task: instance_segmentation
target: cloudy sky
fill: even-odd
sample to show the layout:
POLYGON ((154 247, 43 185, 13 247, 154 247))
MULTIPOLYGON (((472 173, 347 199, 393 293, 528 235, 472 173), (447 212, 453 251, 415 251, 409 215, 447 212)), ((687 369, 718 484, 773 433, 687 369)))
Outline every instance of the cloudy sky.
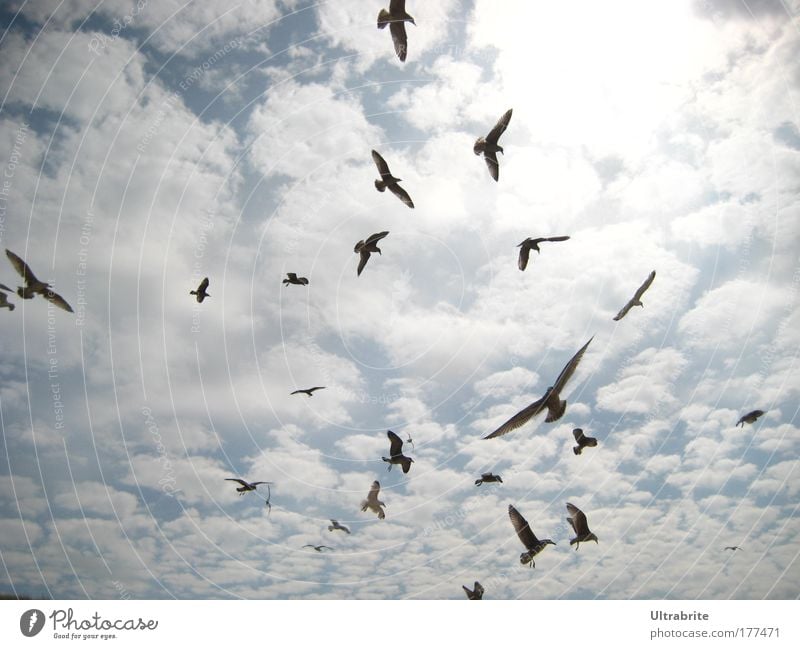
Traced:
MULTIPOLYGON (((12 249, 74 306, 75 314, 55 309, 40 297, 0 312, 0 592, 58 598, 464 598, 461 585, 482 581, 488 598, 796 598, 800 592, 800 422, 800 257, 800 0, 582 0, 569 3, 479 0, 409 1, 409 60, 398 62, 388 33, 375 28, 382 0, 157 0, 17 0, 0 4, 0 249, 12 249), (545 391, 572 353, 595 336, 565 395, 569 405, 562 420, 546 425, 543 416, 501 439, 480 439, 545 391), (471 147, 511 107, 498 184, 471 147), (539 536, 556 540, 526 569, 506 510, 514 503, 539 536), (380 150, 417 204, 412 211, 390 194, 375 192, 371 149, 380 150), (411 472, 386 471, 388 428, 413 439, 411 472), (585 510, 599 543, 570 548, 565 502, 585 510), (544 244, 523 274, 516 267, 517 244, 526 237, 571 235, 569 242, 544 244), (228 476, 273 481, 271 514, 253 493, 239 498, 228 476), (359 278, 354 243, 383 229, 391 232, 359 278), (618 323, 611 319, 653 269, 658 274, 643 302, 618 323), (381 481, 386 520, 358 509, 373 480, 381 481), (575 426, 600 440, 580 457, 572 453, 575 426), (199 306, 188 293, 207 275, 211 297, 199 306), (740 415, 757 408, 767 413, 753 425, 734 426, 740 415), (309 287, 280 285, 286 271, 310 278, 309 287), (502 474, 504 484, 473 485, 481 471, 502 474), (350 526, 352 535, 327 532, 329 517, 350 526), (289 391, 327 385, 311 399, 289 391), (310 543, 334 547, 323 556, 301 546, 310 543)), ((16 288, 21 278, 0 258, 0 282, 16 288)))

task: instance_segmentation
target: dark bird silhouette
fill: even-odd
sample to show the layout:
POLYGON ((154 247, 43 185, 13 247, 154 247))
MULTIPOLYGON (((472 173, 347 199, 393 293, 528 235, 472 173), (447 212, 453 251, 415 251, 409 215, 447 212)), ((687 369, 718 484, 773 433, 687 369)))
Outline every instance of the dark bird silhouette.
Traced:
POLYGON ((13 311, 15 309, 15 305, 8 301, 7 295, 6 291, 13 294, 13 290, 9 288, 2 284, 0 284, 0 308, 6 308, 10 311, 13 311))
POLYGON ((241 497, 248 492, 257 492, 257 487, 260 485, 267 485, 268 495, 265 502, 271 514, 271 506, 270 502, 271 498, 271 493, 270 486, 274 483, 261 481, 251 483, 239 478, 227 478, 226 481, 233 481, 239 483, 241 486, 235 489, 241 497))
POLYGON ((530 564, 531 569, 535 567, 535 563, 533 557, 540 553, 548 544, 556 545, 552 540, 548 539, 539 540, 530 528, 529 524, 521 514, 511 505, 509 505, 508 511, 511 522, 522 544, 526 547, 527 551, 520 555, 520 563, 523 565, 530 564))
POLYGON ((289 394, 292 395, 299 394, 301 393, 305 394, 309 397, 312 397, 314 392, 320 390, 325 389, 325 386, 319 386, 306 389, 299 389, 294 391, 289 394))
POLYGON ((198 303, 202 303, 206 297, 210 297, 210 295, 207 291, 209 284, 209 278, 207 277, 202 280, 202 281, 196 290, 190 291, 190 295, 195 295, 198 303))
POLYGON ((298 277, 295 273, 289 272, 291 273, 287 273, 287 278, 282 281, 285 286, 287 286, 291 284, 304 286, 309 284, 309 280, 304 277, 298 277))
POLYGON ((390 458, 382 457, 382 461, 389 463, 388 470, 391 470, 393 464, 397 464, 401 465, 404 473, 408 473, 414 460, 403 455, 402 452, 403 442, 400 437, 390 430, 386 433, 390 441, 390 458))
POLYGON ((520 249, 518 261, 518 267, 520 271, 524 271, 526 269, 529 259, 530 251, 534 250, 540 253, 539 245, 537 244, 544 242, 559 242, 569 240, 571 236, 555 236, 557 237, 537 238, 528 238, 519 244, 517 245, 520 249))
POLYGON ((317 545, 307 544, 303 546, 303 548, 307 548, 309 547, 313 548, 316 552, 321 552, 326 549, 328 550, 332 550, 334 549, 330 547, 325 545, 317 545))
POLYGON ((386 506, 384 502, 380 501, 378 498, 380 490, 380 485, 378 481, 374 481, 368 494, 366 499, 361 502, 361 511, 364 512, 368 509, 377 514, 378 518, 381 520, 385 519, 385 513, 383 509, 386 506))
POLYGON ((380 240, 386 237, 389 233, 387 230, 379 233, 376 233, 367 238, 366 241, 362 240, 355 245, 354 252, 360 254, 360 259, 357 271, 359 277, 370 257, 371 253, 377 252, 378 254, 382 254, 380 249, 377 244, 380 240))
POLYGON ((482 600, 484 589, 481 584, 475 580, 474 585, 472 590, 462 585, 462 589, 465 591, 466 595, 469 600, 482 600))
POLYGON ((654 269, 645 281, 637 290, 633 297, 619 312, 613 319, 615 321, 621 320, 628 312, 632 307, 637 306, 643 307, 644 306, 641 300, 642 295, 646 292, 655 279, 656 273, 654 269))
POLYGON ((392 38, 397 56, 401 62, 405 62, 407 54, 407 36, 404 22, 409 22, 416 25, 414 18, 405 12, 405 0, 390 0, 389 10, 383 9, 379 12, 377 20, 377 28, 382 29, 389 25, 392 38))
POLYGON ((380 192, 384 192, 387 188, 404 203, 410 208, 414 209, 414 204, 408 193, 398 184, 402 179, 394 177, 391 173, 388 165, 385 160, 377 151, 373 150, 372 157, 376 165, 381 176, 381 179, 375 180, 375 187, 380 192))
POLYGON ((581 455, 583 449, 587 447, 597 447, 597 439, 592 437, 585 436, 583 431, 580 427, 573 430, 573 435, 578 445, 573 447, 573 451, 575 455, 581 455))
POLYGON ((570 540, 570 545, 576 545, 576 551, 578 550, 580 542, 587 542, 592 540, 598 542, 596 535, 592 533, 589 529, 586 516, 582 511, 569 502, 566 506, 570 515, 566 519, 572 527, 577 537, 570 540))
POLYGON ((585 351, 593 339, 593 336, 570 360, 561 372, 553 386, 549 387, 542 398, 534 402, 519 412, 484 439, 490 439, 504 435, 522 426, 532 418, 547 408, 548 412, 545 422, 549 423, 556 421, 562 417, 566 409, 567 402, 560 399, 560 393, 577 368, 585 351))
POLYGON ((736 425, 737 427, 739 426, 744 427, 744 423, 753 424, 760 417, 765 414, 765 411, 759 410, 753 410, 740 418, 736 425))
POLYGON ((328 526, 328 531, 332 532, 333 531, 338 530, 346 532, 347 534, 351 534, 350 529, 346 526, 341 525, 338 521, 334 519, 330 519, 331 525, 328 526))
POLYGON ((735 551, 744 549, 739 546, 727 546, 723 549, 726 550, 728 550, 735 551))
POLYGON ((501 476, 491 473, 482 473, 480 479, 475 480, 475 485, 479 486, 484 483, 491 483, 496 482, 503 483, 501 476))
POLYGON ((506 129, 510 121, 512 114, 512 109, 509 109, 500 119, 494 127, 486 137, 479 137, 476 141, 473 148, 474 153, 479 156, 483 153, 490 175, 495 181, 499 181, 499 165, 497 153, 504 153, 503 147, 498 145, 498 141, 500 137, 506 129))
POLYGON ((57 307, 69 312, 73 312, 71 306, 59 295, 52 290, 50 285, 37 279, 29 267, 21 258, 11 251, 6 248, 6 254, 13 267, 22 277, 25 283, 25 287, 18 287, 16 292, 18 296, 24 299, 32 299, 36 294, 40 295, 57 307))

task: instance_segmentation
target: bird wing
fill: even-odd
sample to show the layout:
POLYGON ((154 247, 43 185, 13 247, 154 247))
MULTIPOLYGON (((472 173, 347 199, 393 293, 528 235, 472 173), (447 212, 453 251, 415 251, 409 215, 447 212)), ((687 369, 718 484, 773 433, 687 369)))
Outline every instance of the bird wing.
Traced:
POLYGON ((28 265, 18 256, 10 250, 6 249, 6 254, 15 270, 22 276, 26 284, 38 283, 38 280, 33 273, 28 265))
POLYGON ((648 289, 653 282, 657 272, 653 270, 643 284, 639 288, 636 292, 634 297, 634 301, 638 301, 642 296, 648 289))
POLYGON ((582 429, 578 428, 577 428, 573 430, 573 434, 576 441, 580 444, 583 439, 584 441, 585 437, 585 436, 582 429))
POLYGON ((628 301, 625 305, 618 313, 613 319, 614 321, 618 321, 622 319, 634 305, 635 300, 631 299, 633 300, 628 301))
POLYGON ((495 152, 485 152, 484 157, 488 169, 491 176, 495 181, 499 181, 499 163, 495 152))
POLYGON ((499 120, 497 123, 487 136, 486 141, 487 143, 496 144, 499 138, 505 131, 510 121, 512 114, 512 109, 509 109, 499 120))
POLYGON ((370 252, 362 248, 360 252, 360 259, 359 264, 357 270, 357 275, 360 276, 370 257, 370 252))
POLYGON ((305 391, 305 390, 298 389, 290 393, 290 396, 293 395, 306 392, 305 391))
POLYGON ((309 389, 308 390, 309 392, 313 392, 318 390, 325 389, 325 386, 316 386, 309 389))
POLYGON ((570 236, 557 236, 555 237, 549 237, 541 239, 541 241, 554 242, 558 242, 565 241, 570 239, 570 236))
POLYGON ((390 30, 397 56, 403 63, 406 59, 407 51, 407 36, 404 21, 394 21, 390 23, 390 30))
POLYGON ((73 312, 72 307, 58 294, 50 290, 47 290, 41 293, 44 298, 56 306, 68 312, 73 312))
POLYGON ((575 532, 580 536, 586 535, 589 531, 586 515, 579 509, 569 502, 566 506, 570 515, 569 519, 575 532))
POLYGON ((403 442, 400 437, 396 435, 393 431, 390 430, 386 433, 390 441, 390 453, 391 457, 403 454, 402 453, 403 442))
POLYGON ((586 350, 593 339, 593 336, 570 360, 560 373, 555 383, 554 383, 552 392, 558 396, 577 368, 586 350))
POLYGON ((508 511, 511 522, 520 540, 526 548, 530 550, 534 549, 539 542, 537 538, 530 528, 529 524, 521 514, 511 505, 509 505, 508 511))
POLYGON ((207 277, 203 279, 198 288, 198 291, 203 292, 208 288, 209 284, 209 278, 207 277))
POLYGON ((405 0, 391 0, 389 7, 390 13, 394 15, 402 13, 405 13, 405 0))
POLYGON ((235 478, 227 478, 226 481, 233 481, 238 483, 242 485, 243 486, 250 486, 248 483, 241 479, 235 478))
POLYGON ((494 431, 482 439, 489 439, 498 437, 506 434, 522 426, 533 417, 541 412, 545 406, 548 395, 534 402, 516 414, 494 431))
POLYGON ((392 184, 388 186, 388 187, 391 192, 410 208, 414 209, 414 204, 411 198, 407 192, 401 187, 397 184, 392 184))
POLYGON ((290 272, 291 273, 287 273, 287 277, 291 280, 297 280, 297 276, 296 273, 290 272))
POLYGON ((530 247, 524 244, 520 244, 520 251, 518 261, 518 267, 520 271, 524 271, 526 268, 529 260, 530 252, 530 247))
POLYGON ((389 235, 389 231, 383 231, 383 232, 372 234, 366 241, 366 245, 370 245, 376 243, 387 236, 389 235))
POLYGON ((271 485, 272 484, 271 482, 263 481, 260 481, 251 483, 249 485, 254 487, 258 485, 265 484, 271 485))
POLYGON ((392 176, 388 165, 383 157, 376 151, 372 149, 372 157, 377 167, 379 172, 382 177, 387 176, 392 176))
POLYGON ((13 290, 1 283, 0 284, 0 290, 8 291, 9 292, 13 292, 13 290))
POLYGON ((377 502, 380 490, 380 485, 378 481, 374 481, 371 486, 370 490, 367 497, 367 502, 377 502))
POLYGON ((477 594, 480 599, 482 597, 484 593, 484 589, 481 584, 477 581, 474 584, 473 590, 473 594, 477 594))

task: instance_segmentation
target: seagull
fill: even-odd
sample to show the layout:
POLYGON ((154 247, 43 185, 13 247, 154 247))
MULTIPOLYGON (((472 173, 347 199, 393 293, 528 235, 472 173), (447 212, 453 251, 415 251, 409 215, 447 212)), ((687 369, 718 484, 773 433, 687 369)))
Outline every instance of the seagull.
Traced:
POLYGON ((410 22, 416 26, 414 18, 405 12, 405 0, 390 0, 389 10, 383 9, 378 13, 377 26, 380 29, 384 29, 388 23, 390 30, 396 53, 401 62, 405 62, 407 53, 407 36, 404 22, 410 22))
POLYGON ((472 590, 462 585, 462 587, 466 594, 469 600, 482 600, 484 589, 478 581, 474 581, 474 585, 472 590))
POLYGON ((615 321, 621 320, 633 306, 638 306, 643 307, 641 300, 642 295, 646 292, 654 280, 657 272, 653 270, 645 281, 637 290, 633 297, 619 312, 613 319, 615 321))
POLYGON ((408 193, 397 184, 403 180, 395 177, 391 173, 388 165, 382 156, 376 151, 372 149, 372 158, 376 165, 381 176, 381 179, 375 181, 375 187, 380 192, 384 192, 387 188, 404 203, 410 208, 414 209, 414 204, 408 193))
POLYGON ((494 127, 486 137, 479 137, 476 141, 473 148, 474 153, 479 156, 483 153, 490 175, 495 181, 499 181, 499 163, 497 157, 497 153, 504 153, 503 147, 498 145, 498 140, 507 128, 512 115, 512 109, 509 109, 500 119, 494 127))
POLYGON ((242 479, 238 478, 226 478, 225 481, 233 481, 238 483, 243 486, 235 488, 241 497, 247 492, 252 492, 257 491, 258 485, 267 485, 268 492, 268 496, 265 502, 271 514, 271 503, 270 505, 271 493, 270 486, 273 482, 266 482, 262 481, 249 483, 242 479))
POLYGON ((206 297, 210 297, 210 294, 206 292, 209 285, 209 278, 207 277, 202 280, 196 291, 190 291, 190 295, 195 295, 198 303, 202 303, 206 297))
POLYGON ((331 531, 340 530, 345 532, 348 534, 352 534, 349 528, 340 524, 336 519, 330 519, 331 523, 328 527, 328 531, 333 532, 331 531))
POLYGON ((753 424, 760 417, 765 414, 765 411, 759 410, 754 410, 741 417, 737 423, 736 426, 744 427, 744 423, 753 424))
POLYGON ((299 394, 301 393, 306 394, 310 397, 312 397, 314 391, 325 389, 325 386, 317 386, 307 389, 299 389, 294 391, 289 394, 292 395, 299 394))
POLYGON ((539 245, 537 244, 544 242, 557 242, 569 240, 571 236, 555 236, 557 237, 537 238, 528 238, 516 246, 520 248, 518 263, 519 270, 524 271, 528 265, 530 251, 535 250, 540 253, 539 245))
POLYGON ((481 474, 481 478, 475 481, 475 485, 479 486, 485 482, 488 483, 496 482, 503 483, 501 476, 494 474, 490 472, 481 474))
POLYGON ((15 307, 16 306, 8 301, 7 294, 3 291, 8 291, 9 293, 13 293, 13 290, 9 288, 2 284, 0 284, 0 308, 6 308, 10 311, 14 311, 15 307))
POLYGON ((298 277, 295 273, 291 272, 287 274, 287 279, 281 280, 286 287, 290 284, 298 285, 302 285, 304 286, 309 284, 309 280, 304 277, 298 277))
POLYGON ((371 253, 377 252, 378 254, 382 254, 380 248, 377 247, 377 242, 386 237, 389 233, 387 230, 379 233, 376 233, 367 238, 366 241, 362 240, 355 245, 354 252, 360 254, 360 260, 357 271, 359 277, 370 257, 371 253))
POLYGON ((314 545, 308 544, 303 546, 303 548, 311 547, 312 548, 317 552, 321 552, 325 549, 330 550, 334 550, 331 547, 323 545, 314 545))
POLYGON ((393 464, 401 464, 404 473, 408 473, 414 460, 403 455, 402 452, 403 442, 400 437, 390 430, 386 433, 390 441, 390 458, 382 457, 383 461, 389 464, 388 468, 390 471, 393 464))
POLYGON ((520 555, 520 562, 523 566, 529 563, 531 568, 535 568, 535 563, 533 557, 540 553, 548 544, 556 545, 552 540, 548 539, 539 540, 530 528, 529 524, 521 514, 511 505, 509 505, 508 511, 511 522, 520 540, 528 550, 520 555))
POLYGON ((576 551, 578 550, 580 542, 587 542, 593 540, 597 543, 598 541, 596 535, 589 530, 586 515, 571 503, 567 503, 566 506, 570 515, 566 520, 570 523, 577 537, 570 540, 570 545, 576 544, 576 551))
POLYGON ((413 439, 411 438, 410 433, 407 433, 407 438, 406 442, 411 444, 412 446, 412 450, 415 450, 413 439))
POLYGON ((572 448, 575 455, 581 455, 583 448, 588 447, 597 447, 597 442, 596 438, 585 436, 581 428, 575 428, 573 431, 573 435, 578 445, 572 448))
POLYGON ((361 502, 361 511, 364 512, 368 509, 377 514, 379 519, 381 520, 385 519, 385 513, 382 508, 386 506, 384 502, 377 499, 380 491, 380 485, 378 481, 374 481, 368 494, 366 499, 361 502))
POLYGON ((570 360, 561 372, 553 386, 549 387, 542 398, 534 402, 519 412, 493 432, 483 439, 495 438, 506 434, 520 427, 526 423, 533 417, 547 409, 549 413, 544 421, 548 423, 556 421, 562 417, 566 409, 567 402, 560 399, 560 394, 578 366, 586 349, 593 339, 593 336, 570 360))
POLYGON ((735 551, 744 549, 739 546, 727 546, 723 549, 726 550, 728 550, 735 551))
POLYGON ((21 258, 11 251, 6 248, 6 254, 13 267, 22 277, 25 283, 25 287, 18 287, 16 292, 18 296, 24 299, 31 299, 37 294, 42 296, 54 305, 68 312, 73 312, 71 306, 59 295, 51 290, 50 285, 37 279, 27 264, 21 258))

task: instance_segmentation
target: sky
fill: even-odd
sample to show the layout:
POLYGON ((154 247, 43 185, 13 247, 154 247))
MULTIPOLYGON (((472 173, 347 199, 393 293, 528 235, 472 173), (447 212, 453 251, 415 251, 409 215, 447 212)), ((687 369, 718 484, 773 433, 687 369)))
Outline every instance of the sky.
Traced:
MULTIPOLYGON (((375 28, 382 2, 274 0, 17 0, 0 3, 0 247, 14 251, 75 308, 73 314, 10 294, 15 311, 0 310, 0 592, 60 599, 464 599, 461 585, 481 581, 488 599, 796 599, 800 593, 800 425, 798 421, 800 326, 800 0, 461 1, 408 2, 408 59, 398 61, 388 31, 375 28), (500 439, 481 439, 546 391, 571 355, 593 338, 563 396, 569 405, 560 421, 545 424, 543 415, 500 439), (513 107, 496 184, 471 146, 513 107), (555 540, 527 568, 507 512, 513 503, 539 537, 555 540), (415 210, 376 188, 372 149, 380 151, 413 199, 415 210), (600 542, 571 547, 566 502, 582 509, 600 542), (403 448, 415 461, 409 473, 387 469, 388 429, 414 441, 403 448), (523 273, 516 266, 519 241, 561 234, 570 240, 542 245, 523 273), (390 232, 359 278, 355 242, 381 231, 390 232), (228 477, 270 481, 270 511, 256 494, 238 495, 228 477), (619 322, 611 320, 653 269, 657 274, 642 303, 619 322), (386 520, 359 507, 374 480, 380 481, 386 520), (597 447, 573 454, 575 427, 598 439, 597 447), (200 305, 188 293, 208 276, 210 297, 200 305), (756 408, 766 412, 756 423, 736 427, 738 418, 756 408), (282 286, 287 271, 309 278, 309 286, 282 286), (503 484, 473 484, 488 470, 502 475, 503 484), (353 532, 328 532, 331 517, 353 532), (312 398, 290 391, 324 385, 312 398), (306 543, 334 548, 317 554, 306 543)), ((0 259, 0 283, 16 288, 21 278, 0 259)))

